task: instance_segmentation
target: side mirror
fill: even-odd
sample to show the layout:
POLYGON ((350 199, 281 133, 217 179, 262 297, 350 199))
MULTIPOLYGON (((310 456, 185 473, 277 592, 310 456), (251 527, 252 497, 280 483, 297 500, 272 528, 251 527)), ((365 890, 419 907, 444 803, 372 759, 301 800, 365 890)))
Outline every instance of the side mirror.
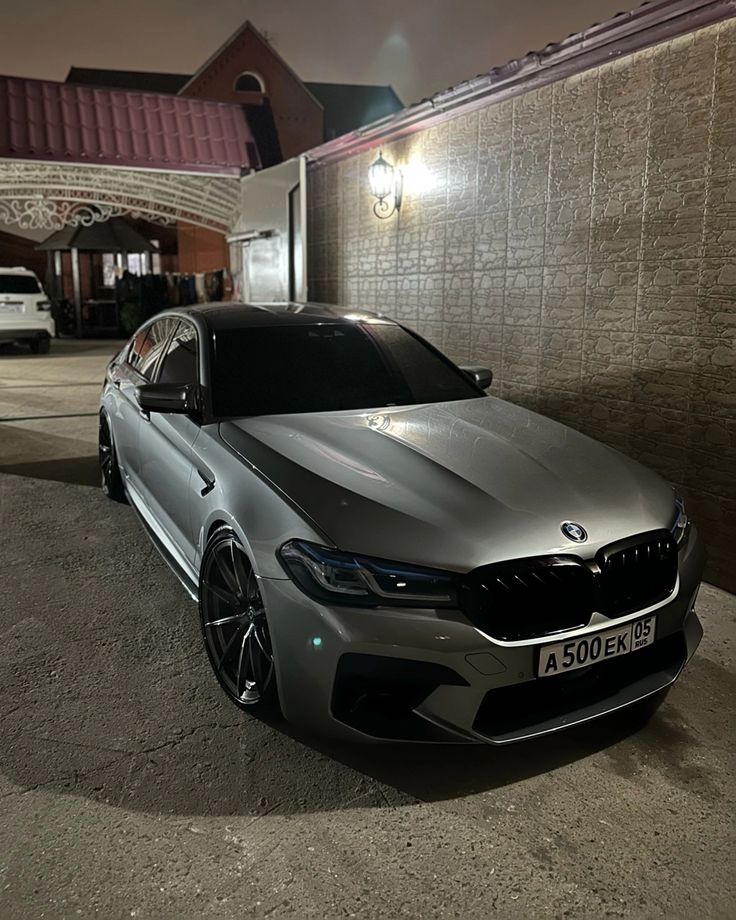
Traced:
POLYGON ((488 368, 473 366, 467 366, 460 368, 471 380, 484 390, 490 387, 493 379, 493 372, 488 368))
POLYGON ((167 384, 146 384, 136 388, 136 398, 141 410, 147 413, 153 412, 187 414, 195 414, 199 408, 198 387, 192 384, 184 385, 167 384))

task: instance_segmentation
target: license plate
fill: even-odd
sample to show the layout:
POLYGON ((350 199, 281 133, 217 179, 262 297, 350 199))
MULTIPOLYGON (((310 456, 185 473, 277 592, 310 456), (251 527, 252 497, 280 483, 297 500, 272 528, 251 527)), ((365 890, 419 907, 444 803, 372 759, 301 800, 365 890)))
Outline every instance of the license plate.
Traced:
POLYGON ((6 303, 0 302, 0 313, 19 313, 23 311, 23 303, 6 303))
POLYGON ((593 633, 574 639, 544 646, 540 650, 538 670, 538 677, 545 677, 589 666, 595 663, 631 653, 650 645, 654 642, 656 630, 656 616, 651 616, 644 619, 637 620, 620 627, 593 633))

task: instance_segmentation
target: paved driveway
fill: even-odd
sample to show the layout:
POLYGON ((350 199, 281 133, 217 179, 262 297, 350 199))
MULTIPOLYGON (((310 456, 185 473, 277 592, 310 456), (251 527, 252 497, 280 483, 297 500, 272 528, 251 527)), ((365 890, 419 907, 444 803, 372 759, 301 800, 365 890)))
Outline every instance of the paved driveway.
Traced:
POLYGON ((736 915, 733 807, 736 602, 731 596, 707 586, 701 593, 706 639, 688 671, 651 724, 641 728, 617 719, 508 749, 326 748, 280 725, 267 725, 239 713, 217 689, 200 646, 196 610, 145 538, 130 509, 106 502, 96 485, 96 403, 103 369, 115 343, 54 342, 50 357, 0 353, 0 639, 0 918, 227 918, 272 917, 319 918, 560 917, 732 917, 736 915))

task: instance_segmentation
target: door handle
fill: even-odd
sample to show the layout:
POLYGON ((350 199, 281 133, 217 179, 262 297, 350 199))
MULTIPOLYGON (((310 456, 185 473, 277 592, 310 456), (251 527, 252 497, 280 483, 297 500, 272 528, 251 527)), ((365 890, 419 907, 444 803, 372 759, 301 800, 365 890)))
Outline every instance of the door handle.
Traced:
POLYGON ((200 478, 205 484, 199 493, 203 498, 210 493, 215 487, 215 478, 208 476, 199 469, 197 471, 200 478))

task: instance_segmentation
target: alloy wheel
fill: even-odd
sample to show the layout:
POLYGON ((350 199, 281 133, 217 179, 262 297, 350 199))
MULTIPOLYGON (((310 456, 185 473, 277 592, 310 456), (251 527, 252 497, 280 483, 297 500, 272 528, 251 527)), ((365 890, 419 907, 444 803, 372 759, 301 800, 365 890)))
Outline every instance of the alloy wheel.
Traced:
POLYGON ((101 474, 103 491, 109 493, 112 474, 113 463, 112 446, 109 424, 107 417, 104 413, 100 415, 98 452, 101 474))
POLYGON ((209 657, 218 680, 230 697, 239 705, 246 707, 269 702, 275 697, 275 677, 273 653, 264 604, 260 592, 256 576, 241 546, 232 534, 226 533, 214 541, 207 553, 203 568, 201 584, 201 608, 202 628, 209 657))
POLYGON ((104 410, 99 417, 98 454, 102 490, 107 497, 115 501, 124 503, 126 499, 121 473, 118 467, 109 420, 104 410))

